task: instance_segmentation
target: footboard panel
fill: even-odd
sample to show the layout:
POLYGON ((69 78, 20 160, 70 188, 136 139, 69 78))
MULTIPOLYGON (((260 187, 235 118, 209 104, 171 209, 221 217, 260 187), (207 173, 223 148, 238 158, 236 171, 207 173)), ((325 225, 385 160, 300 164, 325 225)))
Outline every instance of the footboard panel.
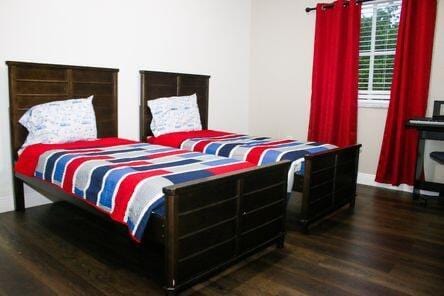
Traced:
POLYGON ((338 209, 347 204, 354 205, 356 192, 356 186, 358 169, 360 145, 355 145, 347 147, 335 149, 311 155, 305 157, 305 168, 303 185, 302 192, 303 190, 302 204, 300 216, 300 221, 305 230, 308 224, 324 217, 330 213, 338 209))
POLYGON ((167 210, 166 223, 166 270, 167 290, 172 293, 201 280, 224 267, 262 247, 282 242, 285 234, 285 218, 287 175, 289 167, 288 161, 277 164, 250 169, 224 176, 213 177, 197 182, 190 182, 165 188, 167 210))

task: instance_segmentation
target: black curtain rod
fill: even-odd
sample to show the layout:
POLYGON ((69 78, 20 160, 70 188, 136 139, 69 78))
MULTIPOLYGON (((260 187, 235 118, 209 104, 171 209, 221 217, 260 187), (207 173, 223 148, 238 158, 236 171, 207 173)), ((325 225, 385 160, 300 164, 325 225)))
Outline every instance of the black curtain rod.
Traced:
MULTIPOLYGON (((323 5, 323 8, 332 8, 334 5, 334 3, 330 3, 332 4, 327 4, 323 5)), ((317 7, 311 7, 313 8, 307 7, 305 10, 307 13, 312 11, 317 9, 315 8, 317 7)), ((362 3, 366 2, 375 1, 373 0, 359 0, 355 2, 360 3, 362 3)))

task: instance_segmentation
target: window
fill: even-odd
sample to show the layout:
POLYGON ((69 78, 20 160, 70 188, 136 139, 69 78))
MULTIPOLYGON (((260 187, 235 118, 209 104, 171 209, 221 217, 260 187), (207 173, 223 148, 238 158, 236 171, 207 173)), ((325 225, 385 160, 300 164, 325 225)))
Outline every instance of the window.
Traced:
POLYGON ((360 50, 359 73, 359 96, 360 106, 388 106, 392 81, 395 53, 401 7, 401 0, 373 1, 362 5, 361 22, 360 50))

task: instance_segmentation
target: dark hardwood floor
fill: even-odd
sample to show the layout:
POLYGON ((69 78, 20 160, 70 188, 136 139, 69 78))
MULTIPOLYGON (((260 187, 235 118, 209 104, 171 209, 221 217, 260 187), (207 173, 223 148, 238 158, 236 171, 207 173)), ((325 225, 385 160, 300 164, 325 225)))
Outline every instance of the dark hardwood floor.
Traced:
MULTIPOLYGON (((444 295, 444 206, 442 202, 429 202, 427 208, 412 201, 408 194, 367 187, 359 186, 356 207, 353 214, 348 210, 342 211, 312 228, 310 235, 302 235, 292 227, 291 210, 294 205, 290 204, 288 237, 284 249, 271 248, 237 265, 207 282, 197 285, 184 293, 190 295, 365 295, 444 295)), ((147 251, 134 245, 115 225, 67 204, 59 203, 29 209, 24 213, 13 212, 0 214, 0 295, 155 295, 163 293, 157 281, 150 275, 156 275, 155 267, 160 258, 145 255, 147 251)))

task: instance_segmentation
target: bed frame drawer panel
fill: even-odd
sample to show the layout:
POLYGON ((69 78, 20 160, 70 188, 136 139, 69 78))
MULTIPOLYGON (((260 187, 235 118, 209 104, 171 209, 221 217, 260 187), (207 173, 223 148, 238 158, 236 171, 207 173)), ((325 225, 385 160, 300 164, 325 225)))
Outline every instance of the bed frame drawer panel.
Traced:
POLYGON ((201 209, 183 213, 178 215, 179 222, 178 231, 178 235, 181 236, 192 233, 195 231, 200 230, 226 220, 236 217, 237 211, 237 198, 233 198, 216 204, 211 206, 205 207, 201 209))
POLYGON ((271 220, 282 217, 283 215, 282 209, 284 208, 284 201, 281 199, 276 202, 255 210, 250 212, 244 212, 242 216, 241 223, 241 231, 242 233, 257 227, 259 227, 271 220))
POLYGON ((326 169, 327 168, 331 168, 335 166, 336 159, 336 155, 334 154, 324 154, 326 155, 317 156, 315 161, 312 162, 312 171, 313 173, 317 171, 326 169))
POLYGON ((276 185, 272 186, 256 192, 251 192, 242 196, 241 203, 241 211, 245 212, 249 212, 256 209, 269 205, 277 201, 281 200, 281 197, 285 188, 281 183, 276 185))
POLYGON ((335 168, 333 167, 329 167, 324 169, 316 171, 317 172, 312 173, 311 178, 312 185, 313 184, 319 184, 324 183, 329 180, 333 180, 335 176, 335 168))
POLYGON ((235 253, 236 244, 234 239, 218 245, 214 247, 190 257, 185 258, 179 261, 177 267, 177 279, 179 282, 188 280, 200 274, 201 273, 206 272, 211 268, 215 266, 219 266, 232 259, 235 253))
POLYGON ((225 188, 222 192, 218 187, 208 186, 203 186, 195 191, 194 193, 188 194, 184 194, 182 198, 178 200, 179 213, 183 213, 194 209, 204 207, 221 202, 225 200, 232 199, 238 196, 237 187, 237 182, 231 181, 225 181, 221 183, 221 187, 225 188), (204 197, 196 198, 197 195, 201 195, 204 197))
POLYGON ((331 195, 333 191, 334 187, 334 180, 332 179, 319 184, 313 184, 311 188, 310 189, 311 201, 313 202, 326 196, 330 194, 331 195))
POLYGON ((259 247, 264 244, 276 238, 276 234, 282 230, 283 220, 282 218, 279 218, 266 224, 262 226, 249 231, 243 234, 240 239, 240 253, 245 253, 249 251, 259 247))
POLYGON ((258 189, 258 185, 259 183, 261 188, 264 188, 278 184, 282 184, 283 182, 282 170, 281 170, 274 169, 269 172, 257 174, 256 175, 245 178, 244 185, 244 194, 247 194, 251 192, 259 190, 258 189))
POLYGON ((234 238, 236 234, 236 220, 233 218, 216 225, 195 233, 187 235, 179 239, 179 251, 178 256, 179 260, 192 255, 199 252, 203 249, 207 249, 219 244, 223 242, 234 238))

